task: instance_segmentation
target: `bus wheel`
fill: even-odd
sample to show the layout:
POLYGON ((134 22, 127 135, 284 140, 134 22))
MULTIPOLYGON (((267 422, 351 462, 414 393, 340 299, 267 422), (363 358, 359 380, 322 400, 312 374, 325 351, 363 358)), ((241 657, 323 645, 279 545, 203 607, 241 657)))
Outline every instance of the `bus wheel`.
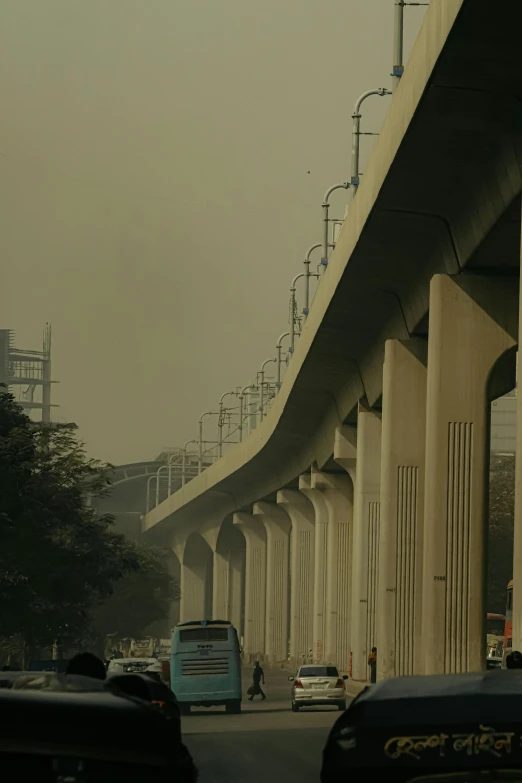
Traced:
POLYGON ((241 714, 241 700, 234 700, 226 703, 226 714, 241 714))
POLYGON ((180 703, 180 711, 181 715, 190 715, 191 711, 191 705, 188 703, 182 703, 184 702, 180 703))

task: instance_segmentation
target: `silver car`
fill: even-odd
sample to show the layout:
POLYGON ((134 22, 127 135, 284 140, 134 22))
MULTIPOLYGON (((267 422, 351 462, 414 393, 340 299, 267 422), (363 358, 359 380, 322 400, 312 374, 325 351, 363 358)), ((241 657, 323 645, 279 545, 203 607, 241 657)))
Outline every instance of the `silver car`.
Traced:
POLYGON ((337 706, 339 710, 345 710, 346 706, 345 695, 345 680, 349 678, 345 675, 341 677, 336 666, 306 664, 300 667, 295 677, 288 677, 292 683, 291 696, 292 712, 298 712, 300 707, 311 706, 322 706, 326 705, 337 706))

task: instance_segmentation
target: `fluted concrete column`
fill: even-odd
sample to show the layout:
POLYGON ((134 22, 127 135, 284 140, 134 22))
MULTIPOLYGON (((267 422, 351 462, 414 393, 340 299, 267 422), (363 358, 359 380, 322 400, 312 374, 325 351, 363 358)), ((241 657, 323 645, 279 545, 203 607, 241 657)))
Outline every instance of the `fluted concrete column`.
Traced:
POLYGON ((489 384, 491 370, 500 357, 514 347, 517 341, 518 291, 512 280, 474 276, 453 278, 446 275, 435 275, 431 282, 427 390, 427 404, 422 622, 423 656, 426 673, 477 671, 485 666, 485 595, 486 565, 485 550, 486 532, 487 464, 489 445, 489 384))
POLYGON ((392 340, 386 341, 383 377, 381 486, 377 644, 377 679, 420 673, 422 562, 426 402, 427 365, 427 341, 419 338, 406 341, 392 340))
POLYGON ((265 650, 266 620, 266 532, 264 526, 251 514, 244 512, 238 512, 233 515, 233 522, 244 535, 246 543, 245 570, 245 608, 244 651, 250 658, 257 655, 264 656, 265 650))
POLYGON ((314 510, 314 569, 313 592, 313 660, 318 663, 326 661, 326 602, 327 588, 326 584, 327 578, 327 547, 329 518, 328 509, 324 497, 320 491, 311 487, 311 477, 302 475, 299 479, 299 489, 312 503, 314 510))
POLYGON ((242 609, 242 588, 245 556, 243 552, 230 550, 224 553, 214 551, 213 586, 213 619, 225 619, 231 621, 240 636, 243 632, 241 617, 242 609))
POLYGON ((353 511, 353 486, 350 478, 343 474, 328 474, 312 469, 312 488, 320 492, 324 498, 328 515, 328 522, 326 548, 326 593, 325 597, 326 615, 326 629, 325 659, 344 669, 348 669, 350 660, 351 570, 351 551, 353 511))
POLYGON ((291 521, 290 562, 290 656, 293 665, 296 666, 308 658, 309 651, 313 649, 313 606, 314 584, 314 509, 312 504, 299 490, 285 489, 277 492, 277 501, 287 513, 291 521))
POLYGON ((207 573, 207 568, 206 564, 196 565, 191 565, 181 564, 181 580, 180 589, 181 593, 180 616, 180 622, 186 622, 192 620, 210 619, 207 612, 206 601, 207 589, 206 585, 207 573))
POLYGON ((357 430, 357 463, 354 496, 353 550, 352 611, 352 675, 354 680, 367 680, 369 673, 367 663, 367 658, 372 646, 376 645, 376 630, 378 571, 378 553, 380 502, 381 418, 376 414, 359 404, 357 430))
POLYGON ((230 551, 228 560, 229 568, 228 612, 227 616, 236 629, 240 637, 244 634, 243 619, 243 606, 244 594, 245 572, 245 553, 241 551, 230 551))
POLYGON ((259 520, 264 525, 266 532, 266 556, 267 560, 266 573, 266 621, 265 654, 270 662, 283 661, 288 660, 289 618, 289 555, 290 519, 284 510, 275 504, 261 501, 253 505, 253 516, 259 520))
POLYGON ((228 610, 229 579, 229 565, 227 556, 215 551, 213 553, 213 612, 212 610, 213 619, 229 619, 227 614, 228 610))

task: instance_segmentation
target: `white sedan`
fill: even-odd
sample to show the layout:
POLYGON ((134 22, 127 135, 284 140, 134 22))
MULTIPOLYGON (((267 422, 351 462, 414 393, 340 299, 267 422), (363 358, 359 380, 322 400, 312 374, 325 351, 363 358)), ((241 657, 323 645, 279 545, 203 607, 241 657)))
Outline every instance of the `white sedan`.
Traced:
POLYGON ((288 677, 292 683, 291 696, 292 712, 298 712, 300 707, 332 705, 337 706, 339 710, 346 710, 345 680, 349 678, 345 675, 340 677, 337 667, 325 665, 314 665, 308 664, 300 667, 295 677, 288 677))

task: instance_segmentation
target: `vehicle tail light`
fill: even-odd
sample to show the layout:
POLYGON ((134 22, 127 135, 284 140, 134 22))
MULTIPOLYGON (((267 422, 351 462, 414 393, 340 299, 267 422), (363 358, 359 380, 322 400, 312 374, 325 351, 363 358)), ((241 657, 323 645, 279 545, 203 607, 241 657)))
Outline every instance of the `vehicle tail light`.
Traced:
POLYGON ((302 682, 298 679, 299 680, 295 680, 294 685, 295 688, 303 688, 303 686, 302 682))
POLYGON ((344 680, 340 678, 337 681, 336 686, 334 687, 339 688, 344 688, 344 680))

